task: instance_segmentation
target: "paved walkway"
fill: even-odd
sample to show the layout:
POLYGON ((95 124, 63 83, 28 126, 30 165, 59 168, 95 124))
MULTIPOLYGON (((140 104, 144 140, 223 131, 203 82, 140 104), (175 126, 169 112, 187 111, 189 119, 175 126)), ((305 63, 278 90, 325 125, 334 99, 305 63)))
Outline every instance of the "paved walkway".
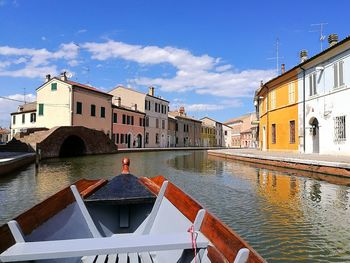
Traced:
POLYGON ((308 170, 316 172, 326 173, 340 175, 350 177, 350 156, 332 155, 308 154, 284 152, 278 152, 262 151, 254 149, 221 149, 219 150, 209 150, 208 154, 227 158, 244 160, 248 161, 252 161, 263 164, 292 168, 299 169, 308 170))

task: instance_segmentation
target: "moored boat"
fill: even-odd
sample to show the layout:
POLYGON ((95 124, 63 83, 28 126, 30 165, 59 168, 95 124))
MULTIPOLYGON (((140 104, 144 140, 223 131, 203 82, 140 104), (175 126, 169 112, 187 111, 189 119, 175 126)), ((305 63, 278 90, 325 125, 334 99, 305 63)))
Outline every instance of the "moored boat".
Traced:
POLYGON ((195 200, 162 176, 151 178, 144 177, 138 178, 129 173, 129 160, 124 158, 122 174, 109 181, 105 180, 80 180, 72 186, 64 189, 39 204, 35 206, 0 228, 0 261, 5 262, 37 260, 41 262, 196 262, 265 262, 262 257, 232 230, 217 218, 207 211, 195 200))

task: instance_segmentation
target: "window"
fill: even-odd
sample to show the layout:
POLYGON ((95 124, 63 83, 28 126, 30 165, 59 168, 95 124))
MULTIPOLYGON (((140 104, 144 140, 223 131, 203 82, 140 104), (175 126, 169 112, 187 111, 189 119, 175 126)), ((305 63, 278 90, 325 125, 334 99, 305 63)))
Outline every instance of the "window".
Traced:
POLYGON ((123 144, 124 142, 124 134, 120 134, 121 138, 121 142, 119 143, 123 144))
POLYGON ((91 111, 91 116, 96 116, 96 105, 92 104, 91 106, 90 113, 91 111))
POLYGON ((13 124, 16 124, 16 115, 14 115, 13 118, 13 124))
POLYGON ((127 115, 127 123, 129 126, 130 122, 130 117, 131 116, 127 115))
POLYGON ((271 140, 272 144, 276 144, 276 124, 272 124, 272 132, 271 130, 272 134, 272 139, 271 137, 272 140, 272 142, 271 140))
POLYGON ((159 111, 158 110, 158 103, 155 103, 155 112, 159 111))
POLYGON ((227 136, 227 131, 224 131, 224 135, 227 136))
POLYGON ((289 124, 290 128, 289 126, 290 130, 290 144, 294 144, 295 142, 295 121, 293 120, 289 122, 290 126, 289 124))
POLYGON ((148 144, 149 142, 149 134, 150 133, 146 132, 145 137, 145 144, 148 144))
POLYGON ((162 120, 162 129, 165 129, 165 120, 162 120))
POLYGON ((340 62, 336 62, 333 66, 334 70, 334 88, 338 88, 343 86, 344 85, 343 76, 343 61, 338 61, 340 62))
POLYGON ((101 107, 100 116, 101 118, 105 118, 105 107, 101 107))
POLYGON ((150 101, 146 100, 145 103, 145 110, 151 110, 151 105, 150 101))
POLYGON ((317 94, 316 83, 316 73, 313 73, 309 75, 309 95, 312 96, 317 94))
POLYGON ((119 144, 119 133, 117 133, 116 136, 116 143, 119 144))
POLYGON ((117 113, 113 113, 113 123, 117 123, 117 113))
POLYGON ((122 124, 126 124, 126 116, 124 113, 122 116, 122 124))
POLYGON ((25 114, 22 114, 22 124, 26 123, 25 122, 25 114))
POLYGON ((346 116, 338 116, 334 118, 334 140, 337 142, 342 141, 346 141, 346 116))
POLYGON ((292 83, 289 83, 288 92, 289 90, 289 104, 295 103, 295 82, 290 82, 292 83))
POLYGON ((57 89, 57 83, 52 83, 51 86, 51 91, 56 91, 57 89))
POLYGON ((82 103, 81 102, 77 102, 76 105, 76 114, 82 114, 82 103))
POLYGON ((156 119, 156 128, 159 128, 159 121, 160 120, 156 119))
POLYGON ((43 116, 44 114, 44 104, 39 104, 39 116, 43 116))
POLYGON ((156 133, 156 138, 155 136, 156 144, 160 143, 159 142, 159 135, 160 134, 156 133))
POLYGON ((176 144, 178 144, 178 137, 176 137, 176 144))
POLYGON ((178 131, 178 123, 176 123, 175 126, 175 131, 178 131))
POLYGON ((149 119, 150 118, 146 117, 145 126, 148 127, 149 127, 149 119))
POLYGON ((36 121, 36 113, 31 113, 30 118, 30 122, 35 123, 36 121))
POLYGON ((131 125, 134 125, 134 116, 131 116, 131 125))
POLYGON ((276 92, 274 89, 271 93, 271 109, 275 109, 276 107, 276 92))

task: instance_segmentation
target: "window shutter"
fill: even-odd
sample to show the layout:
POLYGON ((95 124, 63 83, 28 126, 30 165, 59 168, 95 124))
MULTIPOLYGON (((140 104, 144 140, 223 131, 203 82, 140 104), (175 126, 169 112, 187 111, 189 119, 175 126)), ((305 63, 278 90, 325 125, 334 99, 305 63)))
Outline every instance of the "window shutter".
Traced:
POLYGON ((344 85, 343 76, 343 61, 340 61, 339 64, 339 82, 340 86, 344 85))
POLYGON ((316 73, 315 73, 311 76, 313 76, 313 94, 317 94, 316 83, 316 73))
POLYGON ((339 86, 338 83, 338 63, 335 63, 334 66, 334 88, 337 88, 339 86))

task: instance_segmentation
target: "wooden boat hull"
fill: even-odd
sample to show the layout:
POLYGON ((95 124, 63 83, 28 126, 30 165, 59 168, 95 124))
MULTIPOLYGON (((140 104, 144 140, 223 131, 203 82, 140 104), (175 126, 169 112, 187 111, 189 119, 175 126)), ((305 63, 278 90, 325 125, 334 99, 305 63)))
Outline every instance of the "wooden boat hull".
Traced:
MULTIPOLYGON (((200 231, 207 237, 211 244, 208 248, 208 257, 211 262, 233 262, 238 252, 242 248, 247 248, 250 250, 249 257, 247 262, 254 263, 266 262, 253 248, 226 225, 217 218, 208 212, 206 212, 200 231)), ((24 235, 29 235, 36 229, 51 219, 74 202, 74 198, 69 188, 67 187, 15 218, 21 227, 24 235)), ((189 221, 194 222, 197 212, 204 207, 173 184, 169 182, 165 194, 165 196, 189 221)), ((97 192, 100 188, 104 186, 109 182, 106 180, 88 180, 82 179, 75 183, 82 197, 86 198, 97 192)), ((162 175, 157 177, 151 178, 142 177, 138 179, 142 184, 154 194, 157 195, 163 182, 166 180, 162 175)), ((7 224, 0 227, 0 254, 15 243, 7 224)))
MULTIPOLYGON (((247 262, 254 263, 266 262, 255 250, 236 233, 223 223, 216 217, 207 211, 204 218, 200 231, 205 235, 214 246, 210 246, 208 249, 208 257, 213 262, 233 262, 238 252, 242 248, 247 248, 250 250, 249 257, 247 262)), ((176 186, 170 182, 165 193, 165 197, 181 212, 193 223, 199 210, 204 207, 176 186)), ((158 176, 153 178, 148 178, 144 177, 140 178, 142 183, 155 194, 159 194, 158 193, 162 184, 166 179, 162 176, 158 176)))

